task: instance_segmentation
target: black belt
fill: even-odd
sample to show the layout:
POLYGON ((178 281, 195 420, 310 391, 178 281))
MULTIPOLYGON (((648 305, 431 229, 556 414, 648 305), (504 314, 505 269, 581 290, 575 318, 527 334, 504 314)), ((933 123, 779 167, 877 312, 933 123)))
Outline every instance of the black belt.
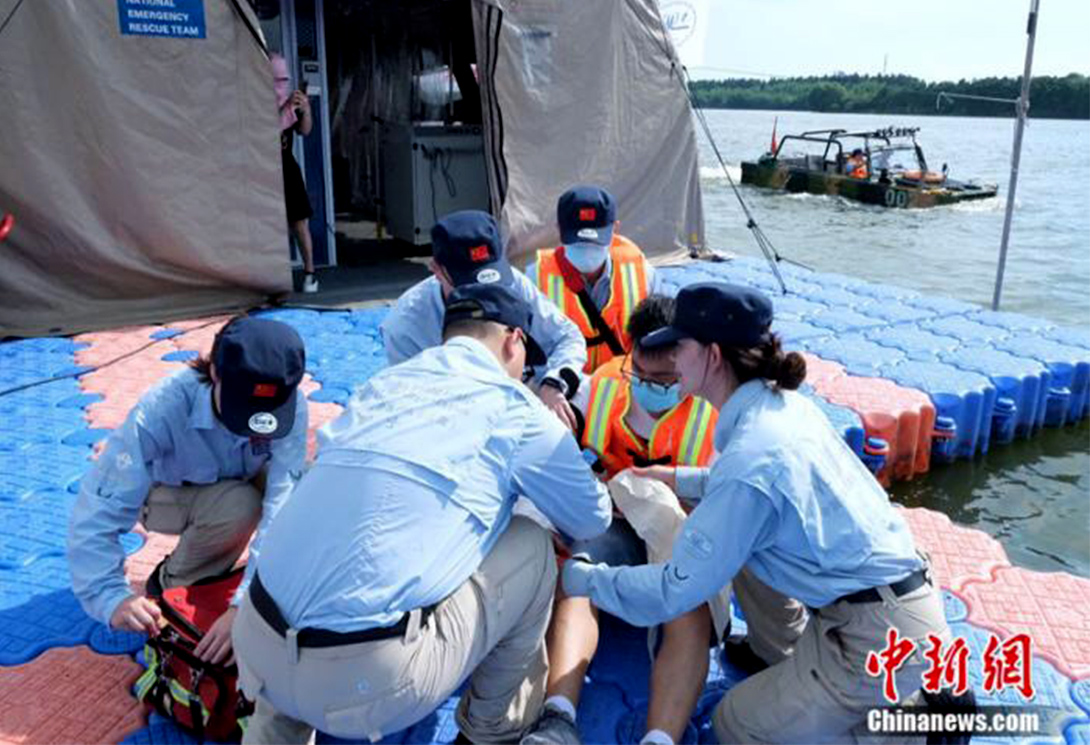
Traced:
MULTIPOLYGON (((904 579, 888 585, 895 596, 900 597, 912 592, 925 584, 930 584, 928 569, 924 568, 914 572, 904 579)), ((882 597, 877 588, 868 588, 841 597, 831 603, 847 602, 853 604, 861 604, 882 601, 882 597)))
MULTIPOLYGON (((409 625, 411 613, 405 613, 398 622, 391 626, 381 627, 349 632, 338 632, 317 628, 304 628, 298 630, 296 639, 298 647, 319 648, 335 647, 403 637, 409 625)), ((285 638, 290 627, 285 620, 280 610, 255 573, 249 588, 251 602, 262 619, 280 635, 285 638)), ((436 607, 430 606, 421 610, 421 626, 423 626, 436 607)))

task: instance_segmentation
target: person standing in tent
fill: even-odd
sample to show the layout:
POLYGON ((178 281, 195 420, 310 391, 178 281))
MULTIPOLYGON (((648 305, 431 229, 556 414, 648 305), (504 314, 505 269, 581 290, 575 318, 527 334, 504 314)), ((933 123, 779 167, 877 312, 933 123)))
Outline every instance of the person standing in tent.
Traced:
POLYGON ((280 55, 274 54, 270 56, 280 121, 282 164, 287 217, 291 232, 295 239, 304 263, 304 278, 302 288, 303 293, 316 293, 320 287, 315 275, 312 238, 309 227, 309 220, 313 212, 300 167, 294 157, 292 150, 295 132, 304 137, 311 133, 313 122, 308 98, 302 90, 292 90, 287 61, 280 55))
POLYGON ((589 375, 610 359, 622 356, 631 350, 631 341, 624 328, 635 306, 657 287, 654 270, 640 249, 631 241, 616 233, 617 221, 615 200, 609 192, 597 186, 578 186, 562 194, 558 202, 557 219, 562 245, 556 248, 539 250, 535 262, 528 267, 527 274, 531 281, 577 325, 586 341, 588 361, 582 370, 589 375))
POLYGON ((382 324, 381 331, 389 364, 397 364, 427 349, 441 344, 445 301, 456 288, 474 284, 498 283, 514 291, 532 309, 531 332, 542 344, 548 359, 534 372, 539 399, 572 431, 576 426, 575 414, 568 401, 579 382, 579 373, 586 361, 586 346, 579 329, 520 272, 510 266, 505 257, 498 225, 491 215, 477 210, 464 210, 445 215, 431 230, 433 256, 429 264, 432 276, 414 285, 403 294, 382 324))
MULTIPOLYGON (((304 470, 308 423, 307 404, 296 390, 305 370, 304 344, 291 326, 271 320, 241 316, 225 325, 215 337, 210 355, 194 361, 190 367, 160 382, 139 400, 122 426, 112 432, 101 455, 83 478, 70 523, 68 554, 73 590, 88 615, 115 628, 154 635, 158 633, 159 609, 153 599, 164 589, 188 585, 229 571, 249 545, 249 559, 237 599, 251 580, 265 531, 304 470), (180 535, 178 544, 147 579, 147 596, 133 594, 123 570, 124 552, 119 538, 138 522, 154 532, 180 535)), ((234 607, 218 619, 195 651, 203 659, 220 662, 229 656, 234 607)))
MULTIPOLYGON (((616 358, 600 368, 588 382, 589 393, 582 405, 586 421, 581 444, 599 458, 594 467, 607 481, 628 468, 662 464, 672 466, 707 466, 712 455, 716 413, 708 402, 691 396, 681 398, 671 346, 645 348, 641 339, 668 324, 672 315, 673 299, 660 295, 650 295, 634 308, 625 330, 634 343, 631 355, 616 358)), ((723 597, 698 607, 665 624, 652 670, 646 727, 649 733, 647 742, 680 741, 705 682, 708 669, 708 648, 713 639, 713 616, 717 639, 729 622, 729 598, 723 597)), ((544 712, 532 731, 522 740, 522 745, 571 745, 580 742, 575 716, 587 668, 597 649, 599 634, 597 610, 586 597, 565 597, 559 588, 547 639, 550 662, 544 712)), ((592 562, 615 566, 647 564, 649 548, 627 519, 616 514, 608 531, 600 537, 573 543, 571 550, 592 562)))
MULTIPOLYGON (((867 673, 869 655, 882 653, 898 637, 923 649, 930 634, 947 644, 951 638, 940 593, 931 580, 927 560, 917 551, 907 525, 874 478, 813 403, 796 391, 805 376, 805 360, 794 351, 785 355, 770 327, 773 318, 771 301, 754 289, 721 283, 701 283, 680 291, 671 325, 642 339, 646 347, 677 343, 676 366, 683 394, 700 395, 720 410, 714 438, 719 455, 710 470, 653 466, 642 473, 666 482, 683 498, 702 500, 685 522, 667 563, 617 568, 571 559, 563 566, 563 589, 570 596, 587 596, 600 608, 639 626, 661 623, 705 603, 744 567, 770 588, 802 601, 812 612, 792 655, 734 686, 719 703, 712 718, 718 743, 828 741, 862 732, 870 709, 888 705, 883 677, 867 673)), ((896 690, 915 699, 926 664, 922 653, 906 655, 895 669, 896 690)))
POLYGON ((444 342, 375 375, 354 394, 343 415, 325 429, 318 457, 270 528, 258 568, 233 630, 241 687, 256 703, 243 743, 305 743, 317 730, 342 738, 377 740, 423 720, 468 679, 456 716, 462 742, 514 742, 538 715, 544 696, 547 663, 544 637, 556 584, 557 565, 549 533, 529 519, 511 514, 518 495, 525 495, 559 528, 577 539, 601 534, 610 524, 609 494, 580 456, 576 440, 520 381, 527 366, 544 364, 544 352, 530 334, 530 307, 509 288, 497 282, 460 286, 450 296, 445 315, 444 342))

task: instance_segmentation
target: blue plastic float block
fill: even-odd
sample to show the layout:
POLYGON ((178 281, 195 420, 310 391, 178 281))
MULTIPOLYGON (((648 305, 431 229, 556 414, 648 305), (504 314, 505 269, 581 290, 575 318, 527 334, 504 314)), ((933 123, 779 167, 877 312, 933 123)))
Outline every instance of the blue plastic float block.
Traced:
POLYGON ((1040 334, 1056 328, 1054 324, 1044 319, 1011 312, 994 311, 987 309, 968 314, 968 319, 987 325, 1002 328, 1010 335, 1025 335, 1040 334))
POLYGON ((835 431, 839 432, 845 441, 856 455, 862 457, 864 453, 864 446, 866 438, 865 429, 859 414, 848 408, 832 403, 818 395, 810 385, 804 385, 800 388, 800 392, 814 402, 825 414, 835 431))
POLYGON ((38 338, 18 339, 0 343, 0 357, 7 356, 19 356, 29 352, 63 354, 73 354, 78 350, 88 347, 88 343, 76 342, 70 338, 60 337, 40 337, 38 338))
POLYGON ((940 296, 921 295, 917 297, 908 298, 904 301, 906 305, 929 310, 942 317, 964 315, 981 310, 979 305, 940 296))
POLYGON ((1072 696, 1076 704, 1090 717, 1090 677, 1073 682, 1072 687, 1072 696))
POLYGON ((931 456, 939 461, 948 462, 957 459, 971 459, 978 453, 986 453, 990 446, 997 395, 996 388, 987 376, 955 367, 945 363, 908 360, 883 370, 883 376, 899 385, 923 391, 931 398, 936 410, 936 417, 951 417, 957 425, 952 448, 944 447, 941 442, 935 442, 931 456))
POLYGON ((163 361, 174 362, 187 362, 196 359, 201 355, 197 350, 177 350, 160 356, 163 361))
POLYGON ((103 623, 96 623, 91 632, 89 640, 90 647, 95 651, 101 654, 134 654, 143 649, 147 639, 147 635, 121 630, 113 629, 103 623))
POLYGON ((86 644, 95 624, 83 611, 71 590, 66 560, 62 557, 47 557, 17 571, 0 570, 0 665, 8 666, 26 663, 48 649, 86 644))
POLYGON ((904 352, 892 347, 879 345, 867 340, 862 334, 847 334, 806 340, 805 345, 806 349, 824 359, 841 363, 849 374, 865 377, 884 377, 883 371, 906 360, 904 352))
POLYGON ((944 604, 944 614, 948 624, 952 624, 966 621, 968 616, 969 609, 965 601, 961 597, 949 590, 943 590, 942 593, 944 604))
POLYGON ((121 745, 197 745, 197 740, 183 731, 175 724, 168 720, 161 720, 155 724, 151 724, 133 732, 121 741, 121 745))
POLYGON ((882 327, 864 332, 864 337, 871 342, 900 350, 909 360, 928 361, 936 361, 940 353, 955 351, 962 343, 954 337, 940 335, 918 328, 913 325, 904 326, 882 327))
MULTIPOLYGON (((78 379, 73 378, 61 378, 50 382, 6 394, 0 398, 0 408, 7 410, 12 407, 29 408, 36 410, 55 406, 60 402, 73 396, 82 393, 78 379)), ((42 380, 41 376, 35 376, 33 382, 42 380)), ((8 387, 0 384, 0 391, 8 387)))
POLYGON ((1068 727, 1064 734, 1065 742, 1069 745, 1090 745, 1090 724, 1084 723, 1074 723, 1068 727))
POLYGON ((790 286, 791 291, 811 301, 823 304, 835 311, 850 311, 864 315, 869 313, 869 308, 880 303, 877 299, 843 287, 823 286, 811 283, 803 283, 797 282, 790 286))
POLYGON ((866 314, 893 326, 906 326, 912 328, 918 323, 936 318, 931 311, 906 305, 901 300, 888 303, 876 303, 865 308, 866 314))
POLYGON ((967 316, 952 316, 919 323, 920 328, 937 334, 956 338, 962 345, 971 347, 988 346, 1005 339, 1011 335, 1008 331, 1000 327, 983 324, 967 316))
POLYGON ((853 292, 876 299, 880 304, 903 305, 910 301, 923 297, 920 292, 907 288, 881 283, 869 283, 865 282, 851 288, 853 292))
POLYGON ((174 338, 186 334, 187 330, 177 328, 167 327, 151 333, 148 338, 155 340, 165 340, 174 338))
POLYGON ((1059 327, 1043 332, 1040 336, 1065 345, 1079 348, 1085 350, 1090 350, 1090 328, 1082 327, 1059 327))
POLYGON ((105 398, 102 394, 96 393, 78 393, 60 400, 55 405, 57 408, 82 410, 86 407, 94 403, 104 400, 105 398))
POLYGON ((840 335, 866 331, 878 326, 887 325, 882 320, 855 310, 837 308, 829 311, 819 317, 814 318, 812 324, 833 334, 840 335))
POLYGON ((1032 334, 1013 336, 1006 340, 995 344, 996 348, 1016 356, 1035 360, 1047 366, 1052 374, 1051 386, 1053 390, 1050 394, 1045 420, 1047 426, 1057 426, 1076 422, 1086 417, 1090 410, 1090 350, 1069 346, 1032 334), (1063 397, 1062 389, 1067 389, 1070 395, 1063 397))
POLYGON ((824 338, 830 335, 829 331, 807 323, 787 320, 773 319, 772 331, 779 335, 782 343, 786 349, 803 349, 806 341, 824 338))
POLYGON ((79 480, 90 464, 89 457, 92 451, 86 447, 74 447, 58 443, 33 442, 16 450, 0 449, 0 503, 22 501, 35 492, 53 489, 64 490, 68 485, 79 480))
POLYGON ((1017 357, 1006 352, 986 347, 962 347, 957 350, 940 355, 940 360, 959 368, 989 376, 999 396, 1013 399, 1017 408, 1015 415, 1015 436, 1026 437, 1044 425, 1051 382, 1051 374, 1047 367, 1034 360, 1017 357))
POLYGON ((829 306, 794 295, 778 295, 773 298, 774 318, 779 321, 789 321, 806 323, 826 312, 830 309, 829 306))

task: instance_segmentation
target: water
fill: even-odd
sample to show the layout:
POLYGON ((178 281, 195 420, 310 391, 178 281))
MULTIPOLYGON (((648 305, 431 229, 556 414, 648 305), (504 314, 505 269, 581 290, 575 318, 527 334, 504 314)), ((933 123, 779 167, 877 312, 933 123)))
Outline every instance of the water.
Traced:
MULTIPOLYGON (((855 131, 893 126, 921 126, 919 137, 932 171, 948 162, 952 178, 1000 184, 999 198, 922 210, 891 210, 827 196, 791 195, 745 186, 740 188, 755 217, 782 256, 822 271, 833 271, 991 307, 1009 175, 1014 120, 748 111, 707 111, 709 125, 733 178, 740 182, 740 161, 753 160, 769 146, 773 117, 779 115, 778 135, 838 127, 855 131)), ((930 475, 892 489, 897 502, 942 511, 961 524, 979 528, 1000 539, 1014 564, 1041 571, 1063 570, 1090 577, 1090 426, 1085 422, 1078 427, 1046 431, 1034 439, 999 448, 979 460, 938 467, 930 475)), ((1046 318, 1062 325, 1087 326, 1090 314, 1090 121, 1031 120, 1026 130, 1001 308, 1046 318)), ((761 255, 708 143, 699 134, 707 241, 710 247, 746 255, 761 255)))

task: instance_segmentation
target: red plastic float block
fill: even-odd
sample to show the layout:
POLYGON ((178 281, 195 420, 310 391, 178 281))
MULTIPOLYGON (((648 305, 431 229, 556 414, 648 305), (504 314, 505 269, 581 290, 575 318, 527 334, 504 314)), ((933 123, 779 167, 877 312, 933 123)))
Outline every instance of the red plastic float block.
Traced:
POLYGON ((124 568, 126 576, 134 592, 138 594, 143 594, 147 579, 153 570, 175 547, 179 540, 178 536, 146 532, 142 526, 137 525, 134 531, 145 536, 145 543, 139 550, 126 558, 124 568))
POLYGON ((187 332, 181 335, 174 337, 170 340, 176 350, 196 351, 202 354, 210 354, 215 336, 231 318, 231 316, 222 316, 195 320, 187 326, 180 324, 172 324, 171 327, 187 332))
POLYGON ((979 530, 956 525, 944 514, 923 508, 905 508, 895 505, 906 519, 918 547, 929 554, 933 573, 940 586, 961 593, 970 582, 990 582, 994 573, 998 568, 1011 566, 1005 551, 999 541, 979 530))
POLYGON ((847 374, 844 367, 838 363, 825 360, 809 353, 801 353, 806 363, 806 383, 816 388, 820 388, 827 383, 836 379, 843 377, 847 374))
POLYGON ((969 605, 969 621, 976 625, 989 628, 1007 637, 1021 633, 1030 634, 1033 652, 1053 663, 1060 672, 1073 679, 1090 677, 1090 615, 1087 610, 1090 593, 1090 580, 1065 573, 1039 573, 1015 567, 1002 567, 995 571, 991 583, 970 583, 963 593, 969 605))
POLYGON ((138 326, 106 331, 86 333, 74 337, 74 342, 90 344, 88 348, 78 350, 75 354, 77 364, 83 366, 97 366, 111 361, 121 356, 135 351, 150 344, 149 350, 169 350, 169 345, 162 343, 155 344, 151 334, 164 330, 159 326, 138 326))
POLYGON ((931 447, 935 418, 934 406, 927 395, 917 390, 903 387, 884 379, 845 375, 838 377, 824 379, 814 386, 817 393, 832 403, 850 408, 858 413, 862 419, 867 436, 883 438, 889 445, 890 453, 886 465, 878 474, 879 481, 888 487, 892 480, 911 480, 915 475, 927 472, 930 466, 931 447))
POLYGON ((144 707, 130 693, 131 686, 142 671, 141 666, 128 656, 104 656, 82 647, 50 649, 30 663, 4 669, 0 677, 0 743, 7 745, 69 743, 116 743, 146 724, 144 707))

